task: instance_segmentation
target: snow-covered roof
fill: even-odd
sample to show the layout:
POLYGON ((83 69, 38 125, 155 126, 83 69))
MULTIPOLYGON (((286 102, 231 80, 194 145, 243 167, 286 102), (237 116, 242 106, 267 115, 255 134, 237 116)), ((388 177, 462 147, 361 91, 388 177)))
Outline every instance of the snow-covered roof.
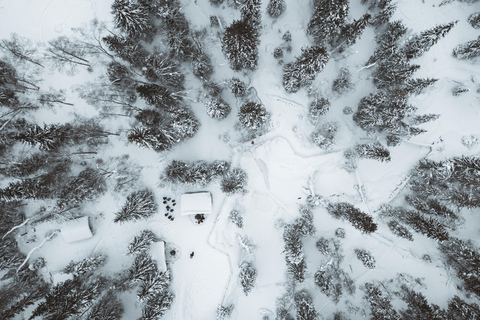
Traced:
POLYGON ((155 242, 151 244, 150 249, 150 254, 153 260, 155 260, 157 263, 159 271, 164 272, 167 270, 165 255, 165 244, 164 240, 159 242, 155 242))
POLYGON ((181 215, 202 214, 210 214, 212 211, 212 198, 210 192, 196 192, 194 193, 186 193, 181 196, 181 204, 180 202, 181 215))
POLYGON ((69 243, 91 238, 93 235, 90 229, 89 224, 88 218, 89 217, 85 216, 80 218, 69 221, 61 230, 61 234, 65 241, 65 242, 69 243))

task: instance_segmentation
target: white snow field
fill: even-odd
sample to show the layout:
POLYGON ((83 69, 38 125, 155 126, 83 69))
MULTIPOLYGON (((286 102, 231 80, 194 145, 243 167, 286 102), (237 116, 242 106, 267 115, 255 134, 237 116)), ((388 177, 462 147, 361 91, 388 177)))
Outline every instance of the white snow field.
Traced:
MULTIPOLYGON (((290 223, 299 217, 299 208, 313 191, 327 200, 348 202, 373 217, 379 228, 371 235, 363 234, 346 221, 334 219, 323 206, 313 209, 316 236, 303 240, 307 267, 306 281, 295 286, 296 291, 305 288, 312 294, 316 310, 325 319, 333 319, 333 312, 345 311, 351 319, 363 319, 362 312, 368 312, 368 306, 362 299, 363 292, 357 288, 364 282, 396 278, 399 272, 423 279, 423 285, 413 287, 425 295, 429 302, 445 308, 454 294, 464 298, 466 294, 457 288, 455 276, 444 264, 435 241, 415 232, 413 242, 397 237, 378 219, 377 210, 381 205, 396 200, 408 181, 410 171, 421 158, 439 160, 460 155, 480 155, 480 144, 469 149, 461 143, 462 137, 473 135, 480 137, 480 64, 452 58, 451 53, 455 46, 478 37, 480 30, 472 28, 466 20, 471 13, 480 11, 480 5, 454 2, 440 6, 441 0, 401 0, 392 20, 402 20, 413 34, 440 24, 460 20, 451 32, 414 62, 422 65, 414 76, 440 79, 430 89, 410 99, 420 114, 433 113, 442 115, 438 120, 420 125, 428 131, 390 149, 392 161, 386 163, 365 159, 359 161, 357 169, 352 172, 345 170, 343 152, 357 143, 373 142, 367 133, 354 124, 350 115, 344 115, 342 109, 348 105, 355 110, 361 98, 374 91, 370 70, 363 67, 375 49, 375 30, 369 26, 360 39, 338 59, 331 59, 312 85, 333 104, 325 119, 335 121, 340 125, 336 145, 327 152, 311 143, 310 134, 315 129, 308 119, 308 106, 311 100, 306 90, 287 95, 282 84, 282 70, 273 56, 273 49, 282 43, 281 37, 288 30, 292 35, 292 52, 284 55, 285 62, 293 61, 311 41, 306 35, 307 24, 312 13, 310 1, 286 0, 287 11, 274 22, 265 12, 268 1, 263 0, 259 69, 253 72, 235 73, 229 68, 215 31, 209 31, 207 52, 211 55, 215 70, 212 78, 219 84, 234 76, 245 80, 256 89, 258 98, 271 114, 270 131, 252 141, 238 142, 234 128, 239 102, 231 94, 222 97, 234 108, 229 116, 220 122, 209 117, 200 98, 193 96, 200 81, 187 75, 186 86, 192 93, 188 102, 202 126, 194 137, 163 153, 127 144, 128 121, 122 117, 109 121, 109 130, 120 132, 94 157, 107 158, 127 154, 141 170, 138 186, 153 189, 160 208, 151 218, 125 223, 114 223, 113 219, 124 203, 127 194, 108 193, 87 206, 93 233, 91 238, 69 243, 58 237, 51 238, 31 254, 30 260, 43 256, 47 264, 43 275, 52 282, 71 260, 78 261, 94 253, 105 253, 109 258, 102 272, 111 275, 126 269, 132 264, 134 256, 126 254, 128 245, 141 230, 149 229, 165 244, 165 251, 176 247, 178 258, 165 261, 172 275, 171 291, 175 294, 173 305, 162 318, 176 320, 215 320, 218 306, 236 305, 230 319, 275 319, 278 298, 287 292, 286 268, 282 223, 290 223), (172 160, 228 160, 248 174, 247 193, 230 196, 224 194, 217 179, 204 187, 170 187, 159 180, 164 168, 172 160), (355 282, 357 289, 353 296, 344 295, 337 305, 316 287, 313 279, 317 268, 328 260, 318 252, 315 243, 319 237, 334 238, 336 228, 345 228, 346 236, 341 242, 344 258, 340 266, 355 282), (207 191, 212 193, 213 208, 203 224, 197 226, 188 215, 183 216, 175 209, 173 222, 163 216, 162 196, 180 201, 182 193, 207 191), (354 90, 341 97, 334 96, 330 88, 341 67, 348 68, 356 85, 354 90), (246 296, 237 279, 242 261, 252 261, 259 274, 252 291, 246 296), (369 250, 376 260, 376 269, 366 269, 353 252, 357 247, 369 250), (243 217, 243 228, 236 227, 228 218, 232 209, 238 209, 243 217), (451 90, 460 83, 471 90, 457 97, 452 95, 451 90), (347 300, 359 308, 358 314, 348 313, 347 300), (254 247, 242 247, 242 239, 249 239, 254 247), (422 258, 426 253, 433 259, 430 264, 422 258)), ((0 0, 0 38, 7 38, 13 32, 36 41, 44 42, 61 35, 71 35, 71 30, 96 18, 112 26, 109 0, 0 0)), ((96 72, 81 72, 74 77, 48 73, 44 85, 68 89, 67 97, 75 103, 73 107, 35 112, 34 121, 40 124, 66 122, 74 118, 74 114, 95 117, 99 112, 79 97, 70 87, 95 79, 96 72)), ((210 15, 220 15, 223 28, 240 17, 239 11, 225 5, 214 7, 206 0, 181 0, 182 8, 193 30, 210 26, 210 15)), ((480 247, 480 222, 478 208, 461 212, 466 222, 451 234, 461 239, 469 239, 480 247)), ((36 242, 28 242, 26 237, 16 236, 23 253, 27 254, 44 240, 48 231, 61 229, 63 225, 56 222, 46 222, 35 227, 36 242)), ((138 319, 142 312, 134 290, 120 294, 125 307, 124 320, 138 319)), ((367 5, 351 0, 349 20, 358 18, 367 11, 367 5)), ((32 202, 28 207, 27 214, 33 214, 43 203, 32 202)), ((26 309, 17 319, 27 319, 36 305, 26 309)), ((162 253, 155 252, 158 261, 162 265, 162 253)), ((22 145, 20 150, 28 150, 30 146, 22 145)), ((164 250, 160 244, 154 250, 164 250)))

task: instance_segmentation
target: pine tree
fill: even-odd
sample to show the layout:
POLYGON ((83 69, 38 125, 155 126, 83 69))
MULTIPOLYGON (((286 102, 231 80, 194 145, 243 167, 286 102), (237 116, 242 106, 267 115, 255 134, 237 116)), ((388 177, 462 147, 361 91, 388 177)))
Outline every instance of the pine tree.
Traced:
POLYGON ((241 265, 240 267, 240 271, 238 277, 240 283, 242 287, 245 294, 246 295, 248 295, 254 287, 257 276, 257 271, 251 262, 244 261, 241 265))
POLYGON ((261 0, 243 0, 243 4, 240 10, 241 12, 241 17, 243 21, 252 25, 256 29, 258 30, 261 26, 261 13, 260 8, 261 4, 261 0))
POLYGON ((258 63, 258 56, 259 34, 255 26, 244 20, 237 20, 232 22, 232 24, 226 28, 222 40, 222 50, 230 65, 233 70, 238 71, 245 69, 250 70, 256 70, 258 63))
POLYGON ((480 309, 478 305, 474 303, 469 304, 456 295, 449 301, 448 308, 448 319, 457 320, 474 320, 480 318, 480 309))
POLYGON ((354 149, 358 156, 358 157, 363 158, 377 160, 381 162, 389 162, 391 159, 389 150, 381 145, 380 143, 376 142, 377 143, 369 144, 360 144, 356 145, 354 149))
POLYGON ((128 270, 128 274, 127 278, 129 282, 136 283, 147 280, 151 275, 158 273, 158 267, 156 262, 146 252, 142 252, 136 256, 133 264, 128 270))
POLYGON ((412 211, 408 211, 402 218, 404 222, 410 226, 416 231, 438 241, 448 240, 449 236, 448 232, 443 225, 436 220, 432 218, 424 216, 418 212, 412 211))
POLYGON ((269 119, 269 115, 264 106, 258 103, 254 102, 246 102, 241 106, 238 114, 238 118, 241 125, 246 129, 255 131, 260 129, 266 125, 269 119))
POLYGON ((141 68, 142 63, 149 53, 144 47, 140 45, 139 40, 133 38, 114 35, 109 35, 102 38, 103 41, 107 46, 110 51, 114 52, 115 55, 128 62, 133 66, 141 68))
POLYGON ((476 29, 480 29, 480 12, 478 12, 471 14, 467 19, 467 21, 472 27, 476 29))
POLYGON ((144 99, 147 104, 168 110, 170 110, 177 106, 178 106, 180 98, 173 93, 165 87, 155 84, 145 84, 136 87, 136 90, 141 98, 144 99))
POLYGON ((374 223, 372 217, 354 207, 354 206, 346 202, 342 202, 340 203, 332 203, 328 205, 327 209, 330 214, 337 219, 345 219, 349 221, 352 225, 363 233, 369 234, 375 232, 377 229, 377 224, 374 223))
POLYGON ((171 149, 172 146, 180 140, 175 134, 174 132, 169 132, 166 130, 158 130, 147 128, 133 128, 128 135, 127 139, 131 143, 137 144, 137 145, 152 149, 159 152, 165 151, 171 149))
POLYGON ((374 258, 369 251, 362 249, 355 249, 354 251, 357 257, 363 264, 366 268, 371 269, 375 269, 375 260, 374 258))
POLYGON ((34 146, 39 146, 40 150, 44 150, 47 151, 56 149, 65 144, 69 140, 70 126, 60 125, 44 125, 43 128, 37 125, 29 125, 24 132, 19 133, 12 137, 15 140, 20 141, 29 145, 34 146))
POLYGON ((137 297, 138 301, 142 302, 146 302, 153 299, 158 295, 160 295, 167 290, 170 284, 170 279, 171 281, 170 275, 168 271, 164 272, 158 272, 152 273, 147 275, 141 284, 139 289, 137 293, 137 297))
POLYGON ((387 60, 396 55, 400 52, 399 44, 402 37, 407 33, 407 29, 401 20, 388 23, 384 31, 380 34, 376 36, 377 48, 366 64, 368 65, 380 60, 381 61, 387 60))
POLYGON ((152 231, 148 230, 143 230, 139 235, 135 236, 131 243, 128 246, 128 254, 137 254, 142 252, 148 250, 151 244, 158 241, 158 239, 154 233, 152 231))
POLYGON ((286 8, 286 4, 285 0, 270 0, 270 1, 267 7, 267 12, 269 15, 271 17, 275 19, 282 15, 286 8))
POLYGON ((458 277, 464 282, 464 286, 466 290, 474 293, 475 295, 480 296, 480 251, 470 240, 466 241, 451 237, 448 241, 440 242, 439 247, 440 251, 444 256, 445 262, 455 270, 458 277))
POLYGON ((315 309, 311 295, 305 290, 297 292, 294 296, 294 300, 296 311, 296 320, 319 320, 319 315, 315 309))
POLYGON ((391 56, 388 60, 384 60, 378 63, 378 67, 375 71, 373 82, 380 89, 387 89, 396 87, 404 85, 414 72, 418 70, 421 67, 418 65, 411 65, 408 61, 404 55, 399 54, 391 56))
POLYGON ((155 50, 155 52, 148 55, 143 62, 142 68, 142 72, 146 79, 151 82, 158 82, 166 88, 169 88, 173 91, 179 91, 184 89, 185 76, 180 69, 180 64, 172 58, 166 53, 155 50))
POLYGON ((121 300, 112 291, 108 291, 102 298, 95 303, 92 308, 86 319, 87 320, 120 320, 124 313, 124 307, 121 300))
POLYGON ((297 57, 295 62, 286 64, 283 69, 283 83, 285 90, 289 93, 295 93, 302 87, 310 85, 316 77, 316 74, 323 70, 330 57, 325 47, 315 46, 303 48, 300 56, 297 57))
POLYGON ((65 186, 61 192, 57 201, 57 206, 62 209, 75 207, 85 202, 93 201, 105 192, 107 190, 105 176, 100 173, 99 171, 91 168, 87 168, 80 172, 77 177, 73 178, 67 186, 65 186))
POLYGON ((174 299, 174 294, 168 291, 164 291, 164 292, 156 296, 149 300, 142 310, 142 315, 138 320, 156 320, 161 319, 164 314, 170 309, 174 299))
POLYGON ((243 218, 239 210, 234 209, 230 212, 229 217, 229 221, 230 221, 235 224, 239 229, 243 228, 243 218))
POLYGON ((225 119, 228 116, 231 111, 231 109, 230 105, 220 98, 213 98, 215 99, 210 99, 206 101, 205 102, 205 106, 207 113, 211 118, 219 120, 225 119))
POLYGON ((428 78, 422 79, 423 78, 418 78, 416 79, 407 79, 407 80, 404 84, 402 90, 405 90, 407 93, 412 94, 418 94, 422 93, 425 89, 434 84, 439 80, 437 79, 428 78))
POLYGON ((442 38, 446 36, 458 21, 457 21, 446 24, 440 25, 422 32, 418 35, 415 35, 408 40, 406 44, 404 49, 407 59, 417 58, 427 51, 442 38))
POLYGON ((370 22, 373 26, 377 28, 384 24, 388 22, 395 12, 397 8, 397 7, 396 3, 389 3, 375 16, 373 18, 370 22))
POLYGON ((340 72, 339 77, 334 80, 332 84, 332 91, 338 95, 340 95, 339 96, 348 92, 354 88, 354 85, 351 80, 351 76, 349 70, 346 68, 341 68, 340 72))
POLYGON ((33 319, 40 316, 46 320, 64 320, 81 313, 85 311, 92 305, 94 300, 101 294, 101 283, 97 280, 86 282, 79 278, 75 278, 72 280, 67 280, 54 286, 46 296, 45 301, 40 303, 33 312, 29 319, 33 319))
POLYGON ((226 172, 222 178, 221 183, 221 190, 228 195, 233 195, 238 193, 242 194, 247 192, 246 190, 246 186, 248 182, 248 177, 245 171, 240 168, 234 168, 230 171, 226 172))
POLYGON ((107 258, 104 254, 96 253, 89 257, 77 262, 72 261, 64 268, 63 272, 69 274, 67 273, 71 273, 76 276, 93 273, 94 271, 103 266, 107 262, 107 258))
POLYGON ((284 250, 287 263, 296 264, 300 264, 304 258, 304 251, 302 241, 302 237, 300 233, 297 228, 293 225, 287 225, 284 229, 283 235, 284 243, 284 250))
POLYGON ((229 88, 236 98, 242 97, 246 94, 247 88, 246 84, 244 82, 237 78, 234 77, 230 80, 229 84, 229 88))
POLYGON ((430 305, 424 295, 418 292, 416 292, 410 289, 405 285, 402 285, 401 289, 403 294, 402 299, 408 304, 408 308, 401 311, 402 319, 409 320, 415 320, 419 319, 424 320, 442 320, 447 318, 445 311, 438 306, 434 304, 430 305))
POLYGON ((318 121, 320 116, 325 115, 330 109, 331 105, 330 101, 322 97, 321 98, 317 98, 313 101, 310 103, 309 108, 308 115, 309 119, 312 123, 312 124, 316 125, 318 121))
POLYGON ((114 222, 120 222, 133 221, 142 219, 147 218, 151 216, 157 212, 158 206, 156 203, 154 195, 152 191, 147 189, 134 192, 128 196, 126 202, 122 208, 120 212, 116 213, 116 218, 115 216, 114 222))
POLYGON ((299 263, 291 263, 288 261, 286 261, 287 265, 287 274, 291 276, 293 280, 299 283, 303 283, 305 281, 305 277, 307 269, 307 265, 304 257, 299 263))
POLYGON ((401 319, 397 312, 392 305, 390 300, 378 287, 371 283, 365 283, 362 288, 365 293, 364 299, 370 304, 371 318, 372 319, 397 320, 401 319))
POLYGON ((210 77, 214 70, 211 60, 209 56, 203 53, 194 57, 191 63, 192 71, 195 76, 204 81, 209 81, 210 77))
POLYGON ((473 40, 465 43, 458 46, 453 49, 453 56, 458 59, 474 59, 479 56, 480 56, 480 36, 475 40, 473 40))
POLYGON ((141 38, 146 36, 151 29, 150 22, 149 13, 147 9, 137 2, 126 0, 115 0, 112 6, 112 13, 114 16, 114 21, 115 27, 126 33, 131 38, 141 38))
POLYGON ((335 0, 331 1, 325 0, 317 0, 314 6, 314 12, 308 24, 307 34, 312 36, 316 43, 322 44, 326 42, 330 42, 336 35, 344 24, 349 11, 348 1, 342 0, 335 0))
POLYGON ((234 304, 231 304, 227 306, 220 305, 217 309, 216 316, 216 320, 224 320, 230 317, 234 309, 234 304))
POLYGON ((350 24, 345 25, 341 27, 341 30, 336 42, 337 45, 342 45, 342 47, 349 47, 353 45, 361 35, 364 31, 368 25, 371 15, 367 13, 357 20, 355 20, 350 24))
POLYGON ((333 263, 328 263, 318 269, 314 276, 314 280, 315 284, 320 290, 323 293, 328 297, 336 304, 340 301, 340 299, 343 294, 343 289, 347 290, 349 294, 353 294, 355 291, 355 286, 352 279, 337 265, 333 263))
POLYGON ((409 230, 404 226, 400 224, 397 221, 393 220, 392 220, 387 223, 387 224, 392 233, 398 236, 406 239, 410 241, 413 241, 413 236, 409 230))

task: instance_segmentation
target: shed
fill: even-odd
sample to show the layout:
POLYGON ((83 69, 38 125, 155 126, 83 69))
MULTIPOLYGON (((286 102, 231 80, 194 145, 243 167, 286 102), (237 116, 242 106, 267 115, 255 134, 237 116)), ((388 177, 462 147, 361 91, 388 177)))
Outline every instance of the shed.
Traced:
POLYGON ((70 243, 86 239, 91 238, 93 235, 90 229, 88 217, 86 216, 80 218, 69 221, 61 230, 61 234, 65 241, 65 242, 70 243))
POLYGON ((194 193, 187 193, 182 195, 180 204, 181 208, 181 215, 204 214, 208 214, 212 213, 212 197, 210 192, 196 192, 194 193))
POLYGON ((160 242, 155 242, 151 244, 150 249, 150 254, 153 260, 157 261, 158 268, 160 272, 165 272, 167 269, 166 261, 165 256, 165 242, 163 241, 158 241, 160 242))

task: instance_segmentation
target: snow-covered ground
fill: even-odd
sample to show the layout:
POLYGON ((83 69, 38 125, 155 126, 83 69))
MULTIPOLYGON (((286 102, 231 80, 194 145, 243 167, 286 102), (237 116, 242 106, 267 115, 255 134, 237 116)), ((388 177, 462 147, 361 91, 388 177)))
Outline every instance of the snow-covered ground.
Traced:
MULTIPOLYGON (((347 201, 376 218, 376 208, 390 201, 401 190, 410 169, 423 157, 439 160, 458 155, 480 155, 480 144, 468 150, 460 141, 463 136, 480 135, 480 93, 480 65, 454 59, 451 55, 453 47, 477 37, 480 31, 472 28, 465 20, 476 8, 457 2, 439 6, 441 0, 401 0, 393 19, 401 19, 412 32, 419 32, 441 23, 460 20, 451 32, 417 60, 421 67, 415 76, 439 78, 438 82, 424 93, 411 99, 419 114, 433 113, 442 115, 438 120, 421 126, 429 131, 390 149, 392 161, 388 163, 361 159, 355 173, 349 173, 343 167, 343 151, 360 141, 373 142, 342 110, 347 105, 355 110, 360 99, 375 90, 369 78, 371 71, 362 68, 375 49, 374 30, 369 27, 359 41, 345 53, 345 59, 329 61, 324 71, 318 75, 313 87, 330 99, 332 107, 326 118, 339 122, 340 129, 336 147, 326 153, 308 140, 313 128, 307 117, 309 98, 304 90, 296 94, 286 94, 282 85, 282 72, 272 54, 275 47, 282 43, 281 37, 287 30, 292 33, 292 53, 285 53, 284 61, 291 62, 310 41, 304 33, 312 10, 309 1, 287 0, 287 12, 274 22, 264 13, 260 50, 259 69, 249 75, 250 86, 255 87, 258 97, 272 115, 270 132, 250 142, 224 141, 224 133, 234 136, 233 126, 236 119, 236 108, 224 122, 208 118, 201 100, 190 104, 202 126, 196 136, 164 154, 126 144, 125 136, 115 137, 101 155, 107 157, 128 154, 142 169, 140 184, 154 189, 158 202, 164 195, 178 199, 184 191, 198 191, 194 188, 170 190, 159 183, 160 175, 168 160, 229 160, 246 171, 249 177, 246 195, 228 197, 221 192, 217 181, 207 187, 213 194, 214 211, 201 226, 194 224, 189 217, 176 214, 173 222, 164 217, 162 210, 148 220, 124 224, 113 223, 114 214, 123 206, 124 196, 108 194, 92 205, 90 215, 94 238, 67 245, 60 236, 50 240, 31 257, 45 257, 50 274, 56 273, 72 260, 79 260, 94 252, 106 253, 109 259, 104 271, 113 274, 130 266, 134 257, 126 255, 127 245, 140 230, 148 229, 180 250, 180 258, 169 264, 173 277, 174 304, 164 319, 214 319, 218 305, 236 304, 231 319, 261 319, 263 315, 274 315, 278 298, 285 292, 285 264, 282 229, 277 226, 279 220, 289 223, 296 219, 312 185, 318 195, 331 200, 347 201), (342 66, 349 69, 356 84, 355 91, 337 99, 331 92, 331 80, 335 78, 342 66), (240 263, 245 259, 254 262, 258 275, 254 289, 246 297, 237 281, 240 263), (245 226, 241 230, 227 219, 232 208, 241 208, 245 226), (243 253, 237 235, 249 237, 256 247, 251 254, 243 253), (451 91, 459 83, 471 90, 457 98, 451 91)), ((345 310, 344 300, 336 306, 314 286, 313 275, 323 260, 314 245, 319 236, 331 238, 338 226, 347 230, 342 245, 345 256, 342 266, 358 286, 366 281, 394 278, 400 272, 424 279, 425 289, 421 289, 430 302, 445 307, 448 299, 459 292, 439 257, 435 242, 419 234, 414 234, 415 242, 396 237, 380 222, 378 231, 371 235, 362 234, 348 223, 333 219, 323 207, 313 210, 317 236, 304 242, 308 268, 307 280, 301 285, 313 293, 316 310, 327 318, 336 310, 345 310), (377 261, 375 270, 367 270, 355 256, 355 248, 367 248, 377 261), (424 253, 433 257, 430 264, 421 259, 424 253)), ((70 35, 70 28, 78 27, 94 18, 110 23, 110 0, 0 0, 0 38, 6 38, 13 31, 34 41, 46 41, 60 35, 70 35)), ((185 1, 183 11, 194 29, 209 26, 209 15, 218 14, 227 25, 239 17, 239 12, 229 7, 213 8, 207 0, 185 1)), ((59 110, 37 115, 38 123, 63 122, 75 113, 93 114, 95 110, 77 98, 74 110, 59 110)), ((473 210, 464 214, 467 222, 453 233, 480 244, 479 214, 473 210)), ((234 75, 222 54, 218 42, 210 48, 216 70, 213 78, 220 83, 234 75)), ((125 319, 139 318, 141 312, 132 295, 124 294, 125 319)), ((46 232, 61 227, 49 222, 35 228, 38 241, 42 240, 46 232)), ((368 10, 357 1, 351 1, 351 16, 356 19, 368 10)), ((48 85, 70 87, 60 78, 52 76, 48 85)), ((22 250, 27 252, 39 243, 20 242, 22 250)), ((82 74, 64 81, 73 83, 94 75, 82 74)), ((361 293, 358 289, 356 296, 348 298, 360 307, 361 293)), ((238 103, 231 96, 225 99, 234 107, 238 103)), ((197 80, 193 79, 186 84, 194 87, 197 80)), ((263 11, 269 2, 262 1, 263 11)))

